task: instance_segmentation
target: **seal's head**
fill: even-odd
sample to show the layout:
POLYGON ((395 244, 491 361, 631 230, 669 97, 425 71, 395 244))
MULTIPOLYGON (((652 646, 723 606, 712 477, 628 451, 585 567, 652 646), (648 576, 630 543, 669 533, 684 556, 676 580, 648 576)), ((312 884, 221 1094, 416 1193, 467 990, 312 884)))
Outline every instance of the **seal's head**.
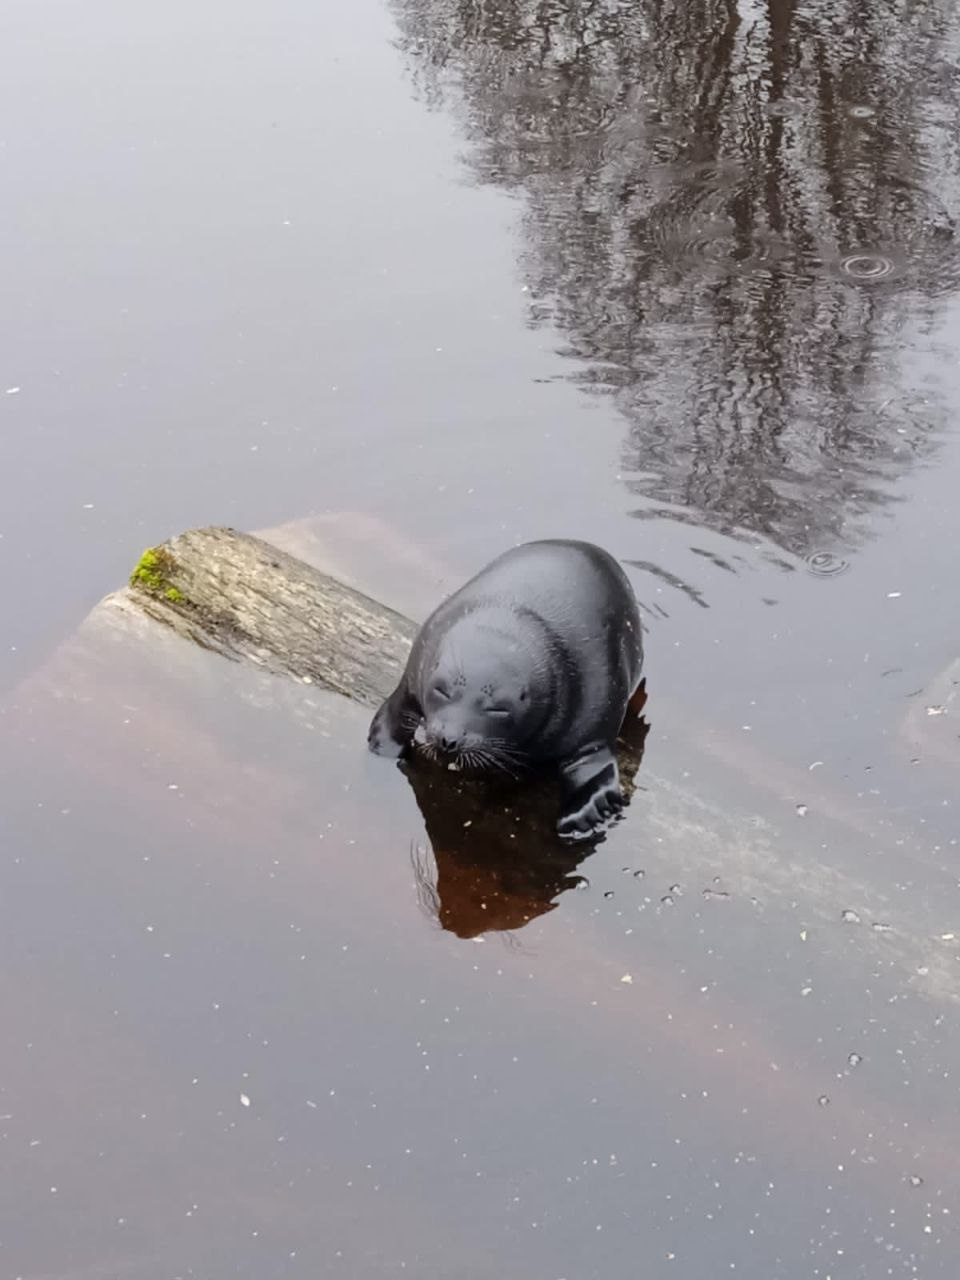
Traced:
POLYGON ((543 703, 537 695, 542 678, 531 658, 523 631, 512 616, 509 626, 498 626, 496 618, 480 618, 474 615, 449 629, 425 673, 420 700, 424 718, 423 745, 429 755, 445 763, 477 768, 499 768, 511 773, 524 764, 524 743, 533 735, 542 717, 543 703))

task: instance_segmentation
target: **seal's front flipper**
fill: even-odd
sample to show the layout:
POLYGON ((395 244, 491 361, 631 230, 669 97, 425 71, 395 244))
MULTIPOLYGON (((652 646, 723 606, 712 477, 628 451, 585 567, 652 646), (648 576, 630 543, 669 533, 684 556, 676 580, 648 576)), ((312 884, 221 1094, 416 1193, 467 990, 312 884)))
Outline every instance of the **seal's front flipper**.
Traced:
POLYGON ((586 839, 602 828, 621 811, 623 805, 617 761, 612 750, 605 746, 583 753, 561 765, 561 814, 557 827, 559 835, 566 840, 586 839))
POLYGON ((368 735, 368 747, 373 753, 391 758, 397 758, 403 755, 410 747, 421 716, 420 708, 402 685, 382 705, 374 716, 368 735))

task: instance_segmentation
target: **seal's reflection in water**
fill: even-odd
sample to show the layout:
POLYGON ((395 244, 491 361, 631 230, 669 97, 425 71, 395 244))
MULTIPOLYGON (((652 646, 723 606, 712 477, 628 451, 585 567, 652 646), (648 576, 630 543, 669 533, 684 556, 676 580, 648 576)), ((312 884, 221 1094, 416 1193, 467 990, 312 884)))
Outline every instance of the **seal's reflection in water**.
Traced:
MULTIPOLYGON (((583 881, 577 870, 603 838, 603 834, 572 844, 561 840, 555 831, 559 792, 555 781, 535 777, 520 784, 501 775, 469 777, 445 771, 416 757, 401 766, 413 790, 426 827, 431 851, 415 847, 412 857, 421 905, 443 928, 466 940, 491 931, 513 931, 555 908, 560 895, 583 881)), ((631 804, 649 725, 642 713, 647 693, 643 681, 627 713, 616 747, 625 804, 631 804)))

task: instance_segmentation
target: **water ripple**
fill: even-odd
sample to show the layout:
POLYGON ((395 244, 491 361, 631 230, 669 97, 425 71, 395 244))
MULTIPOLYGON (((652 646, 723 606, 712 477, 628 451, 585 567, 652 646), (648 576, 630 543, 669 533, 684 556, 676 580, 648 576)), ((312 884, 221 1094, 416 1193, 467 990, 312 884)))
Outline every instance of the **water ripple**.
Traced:
POLYGON ((849 567, 848 561, 829 552, 823 551, 813 553, 805 558, 805 566, 811 574, 820 577, 832 577, 846 572, 849 567))
POLYGON ((882 279, 892 274, 896 270, 896 265, 889 257, 869 251, 865 251, 850 255, 840 261, 840 269, 844 274, 859 282, 870 282, 882 279))

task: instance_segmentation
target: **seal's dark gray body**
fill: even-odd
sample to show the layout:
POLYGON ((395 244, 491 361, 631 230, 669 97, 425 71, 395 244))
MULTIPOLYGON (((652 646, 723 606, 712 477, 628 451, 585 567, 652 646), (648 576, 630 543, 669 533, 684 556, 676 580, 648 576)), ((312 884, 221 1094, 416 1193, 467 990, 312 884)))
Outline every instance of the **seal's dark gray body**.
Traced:
POLYGON ((559 832, 570 839, 587 836, 617 812, 622 805, 614 746, 630 700, 640 681, 642 664, 641 626, 636 601, 625 573, 609 554, 592 544, 572 541, 543 541, 525 544, 500 556, 439 606, 420 629, 398 687, 373 718, 369 738, 370 749, 380 754, 400 756, 418 742, 428 754, 451 763, 507 769, 550 766, 559 770, 563 794, 559 832))

